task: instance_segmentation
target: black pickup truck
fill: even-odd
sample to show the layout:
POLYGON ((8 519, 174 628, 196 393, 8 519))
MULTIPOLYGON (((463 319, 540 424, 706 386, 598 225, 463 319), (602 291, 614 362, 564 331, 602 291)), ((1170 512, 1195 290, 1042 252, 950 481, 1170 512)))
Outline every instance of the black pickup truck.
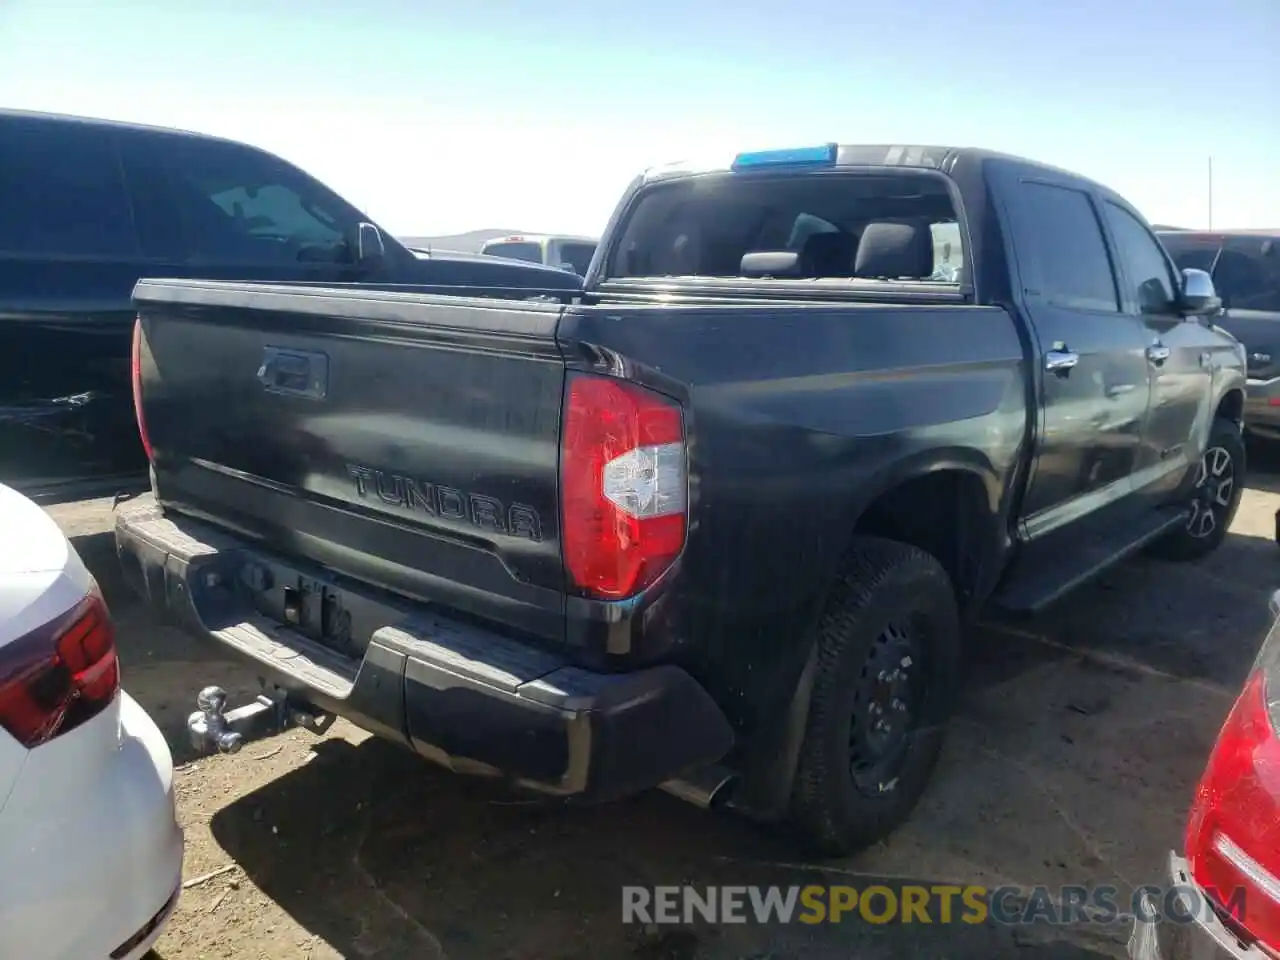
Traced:
POLYGON ((1203 271, 1178 272, 1140 214, 1107 188, 1042 164, 967 148, 830 146, 741 154, 723 168, 663 167, 639 176, 620 202, 588 272, 583 293, 568 303, 506 302, 422 292, 156 279, 138 283, 134 373, 139 426, 151 459, 153 493, 119 510, 115 537, 126 575, 153 603, 262 669, 266 693, 230 713, 217 690, 205 690, 190 726, 200 740, 234 750, 254 716, 317 725, 335 713, 459 771, 491 774, 554 796, 605 800, 660 785, 683 797, 790 824, 807 843, 827 852, 849 851, 882 836, 910 812, 928 781, 957 692, 962 625, 983 607, 1032 614, 1106 566, 1140 549, 1191 560, 1219 546, 1238 503, 1245 466, 1240 429, 1246 364, 1240 344, 1212 324, 1220 303, 1203 271))

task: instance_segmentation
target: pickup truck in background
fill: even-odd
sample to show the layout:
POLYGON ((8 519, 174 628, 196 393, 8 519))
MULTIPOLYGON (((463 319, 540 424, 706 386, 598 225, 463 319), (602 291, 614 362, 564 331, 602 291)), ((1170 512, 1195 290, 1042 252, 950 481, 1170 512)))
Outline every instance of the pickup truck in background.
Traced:
POLYGON ((146 488, 147 462, 138 439, 131 401, 129 366, 133 287, 142 276, 279 281, 319 284, 367 283, 576 290, 581 280, 549 267, 470 256, 415 255, 315 178, 270 153, 245 144, 183 131, 25 111, 0 110, 0 357, 0 480, 44 502, 146 488))
POLYGON ((199 742, 233 751, 259 720, 317 725, 336 714, 459 771, 495 775, 553 796, 603 800, 661 785, 684 798, 787 824, 804 843, 828 854, 854 850, 883 836, 911 812, 930 777, 957 694, 963 624, 984 607, 1029 615, 1138 549, 1184 561, 1204 556, 1221 544, 1241 495, 1245 362, 1241 345, 1209 322, 1220 306, 1206 273, 1177 270, 1141 215, 1107 188, 1052 167, 975 149, 831 146, 743 154, 713 170, 677 165, 647 171, 623 196, 574 303, 506 302, 425 292, 156 279, 139 282, 133 370, 139 427, 151 460, 153 493, 120 509, 115 534, 126 577, 153 603, 262 670, 264 696, 229 713, 218 689, 205 690, 190 725, 199 742))

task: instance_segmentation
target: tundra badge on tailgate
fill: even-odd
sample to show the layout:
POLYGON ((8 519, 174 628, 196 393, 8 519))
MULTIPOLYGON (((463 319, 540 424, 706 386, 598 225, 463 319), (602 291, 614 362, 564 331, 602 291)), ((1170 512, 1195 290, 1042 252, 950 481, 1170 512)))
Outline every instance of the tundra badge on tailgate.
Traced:
POLYGON ((347 472, 354 482, 357 494, 362 498, 368 498, 371 492, 385 504, 416 510, 441 519, 465 522, 485 531, 514 536, 537 542, 542 540, 540 516, 531 506, 515 503, 508 505, 494 498, 358 464, 347 463, 347 472))

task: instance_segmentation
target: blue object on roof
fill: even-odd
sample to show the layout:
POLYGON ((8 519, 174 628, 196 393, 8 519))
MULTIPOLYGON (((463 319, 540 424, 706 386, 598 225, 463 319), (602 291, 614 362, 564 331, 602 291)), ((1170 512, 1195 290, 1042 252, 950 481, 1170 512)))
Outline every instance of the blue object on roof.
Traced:
POLYGON ((837 160, 838 144, 830 143, 818 146, 747 152, 738 154, 732 164, 732 169, 737 170, 776 166, 814 166, 833 165, 837 160))

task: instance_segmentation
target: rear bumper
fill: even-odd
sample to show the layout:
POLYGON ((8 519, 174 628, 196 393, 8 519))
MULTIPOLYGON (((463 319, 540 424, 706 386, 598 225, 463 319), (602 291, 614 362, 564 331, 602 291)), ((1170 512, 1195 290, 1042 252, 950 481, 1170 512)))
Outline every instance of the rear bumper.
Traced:
MULTIPOLYGON (((1209 905, 1205 895, 1190 877, 1185 860, 1170 852, 1166 874, 1167 891, 1164 908, 1171 908, 1170 897, 1176 897, 1179 903, 1176 909, 1180 919, 1165 918, 1153 923, 1136 920, 1129 944, 1129 960, 1271 960, 1270 956, 1257 946, 1243 943, 1228 929, 1209 905)), ((1143 893, 1144 911, 1148 916, 1158 916, 1162 906, 1153 903, 1150 895, 1143 893)))
POLYGON ((732 730, 719 707, 689 673, 668 664, 617 675, 586 671, 539 647, 341 578, 306 563, 270 555, 222 531, 186 518, 164 516, 149 495, 119 509, 115 540, 126 579, 155 606, 165 608, 195 634, 210 639, 257 665, 266 679, 300 701, 349 720, 458 771, 498 775, 544 793, 606 800, 641 791, 723 758, 733 744, 732 730), (285 586, 302 582, 308 595, 337 595, 351 637, 350 654, 315 641, 316 629, 304 621, 295 628, 270 611, 282 605, 285 586))

